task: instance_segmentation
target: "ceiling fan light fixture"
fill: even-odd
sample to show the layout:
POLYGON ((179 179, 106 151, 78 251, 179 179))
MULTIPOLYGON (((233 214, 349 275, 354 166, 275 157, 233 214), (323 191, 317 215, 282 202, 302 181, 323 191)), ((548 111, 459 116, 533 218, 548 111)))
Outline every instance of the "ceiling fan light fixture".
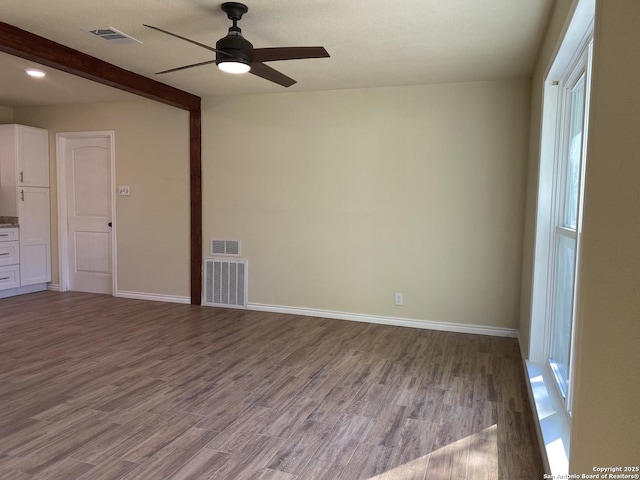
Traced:
POLYGON ((227 73, 240 74, 249 72, 254 75, 284 87, 289 87, 297 82, 293 79, 266 64, 265 62, 318 58, 325 58, 330 56, 323 46, 253 48, 253 44, 243 37, 242 32, 237 23, 248 10, 246 5, 236 2, 226 2, 221 5, 222 9, 233 23, 226 36, 217 41, 214 48, 210 46, 154 26, 142 24, 146 27, 186 41, 216 53, 216 59, 161 71, 157 74, 169 73, 210 64, 215 62, 219 69, 227 73))
POLYGON ((219 60, 217 63, 218 68, 223 71, 227 73, 238 74, 246 73, 250 71, 250 64, 234 59, 230 59, 228 60, 219 60))

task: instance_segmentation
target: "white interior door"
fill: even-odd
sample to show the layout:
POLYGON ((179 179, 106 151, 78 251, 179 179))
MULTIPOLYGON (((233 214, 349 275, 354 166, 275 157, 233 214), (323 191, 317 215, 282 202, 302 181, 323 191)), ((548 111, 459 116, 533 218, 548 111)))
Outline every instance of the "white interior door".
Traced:
POLYGON ((111 137, 103 135, 64 138, 63 145, 67 227, 66 258, 67 286, 69 290, 98 293, 113 294, 113 259, 112 244, 113 240, 112 217, 112 166, 111 137))

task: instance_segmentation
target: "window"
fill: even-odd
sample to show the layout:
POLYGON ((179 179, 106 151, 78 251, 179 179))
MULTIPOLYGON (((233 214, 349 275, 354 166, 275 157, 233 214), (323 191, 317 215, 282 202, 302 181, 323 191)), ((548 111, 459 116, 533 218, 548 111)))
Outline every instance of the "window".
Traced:
POLYGON ((581 50, 577 61, 562 79, 554 82, 556 88, 560 89, 558 96, 557 137, 551 213, 553 223, 548 270, 551 274, 548 279, 549 294, 547 320, 549 333, 547 337, 546 358, 560 393, 564 400, 566 410, 570 413, 571 405, 570 391, 571 383, 572 345, 573 326, 575 315, 577 256, 579 248, 579 240, 585 160, 585 144, 587 128, 587 102, 588 94, 587 70, 590 49, 588 44, 586 49, 581 50))
MULTIPOLYGON (((577 273, 580 267, 579 260, 583 191, 586 163, 586 145, 587 141, 593 16, 585 15, 578 36, 575 31, 567 34, 545 81, 537 216, 530 360, 545 366, 569 421, 571 413, 572 357, 577 294, 577 273)), ((583 0, 579 5, 589 4, 583 0)))
POLYGON ((561 42, 544 81, 534 256, 534 267, 530 327, 529 357, 526 362, 547 462, 552 474, 558 477, 568 473, 571 430, 573 359, 577 299, 579 295, 577 280, 580 268, 580 243, 584 177, 588 168, 586 164, 590 89, 590 78, 595 0, 574 0, 570 17, 561 42))

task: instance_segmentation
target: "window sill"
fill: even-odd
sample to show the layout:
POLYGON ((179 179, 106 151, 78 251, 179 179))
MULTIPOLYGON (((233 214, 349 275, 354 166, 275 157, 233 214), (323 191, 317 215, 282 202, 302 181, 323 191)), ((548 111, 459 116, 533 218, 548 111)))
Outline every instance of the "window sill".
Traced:
POLYGON ((556 477, 568 474, 568 465, 570 438, 570 426, 564 410, 563 404, 554 387, 551 375, 543 365, 528 361, 526 362, 529 384, 535 408, 534 415, 538 423, 541 439, 544 446, 543 453, 546 458, 545 467, 550 469, 548 473, 556 477))

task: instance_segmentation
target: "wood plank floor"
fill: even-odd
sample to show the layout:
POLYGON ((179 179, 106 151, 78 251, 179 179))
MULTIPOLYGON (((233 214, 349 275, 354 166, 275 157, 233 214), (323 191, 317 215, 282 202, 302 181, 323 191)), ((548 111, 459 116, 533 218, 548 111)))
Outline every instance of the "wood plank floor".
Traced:
POLYGON ((324 319, 130 300, 89 294, 44 292, 0 300, 0 479, 149 479, 312 480, 405 479, 535 479, 543 476, 517 343, 514 339, 451 333, 324 319))

